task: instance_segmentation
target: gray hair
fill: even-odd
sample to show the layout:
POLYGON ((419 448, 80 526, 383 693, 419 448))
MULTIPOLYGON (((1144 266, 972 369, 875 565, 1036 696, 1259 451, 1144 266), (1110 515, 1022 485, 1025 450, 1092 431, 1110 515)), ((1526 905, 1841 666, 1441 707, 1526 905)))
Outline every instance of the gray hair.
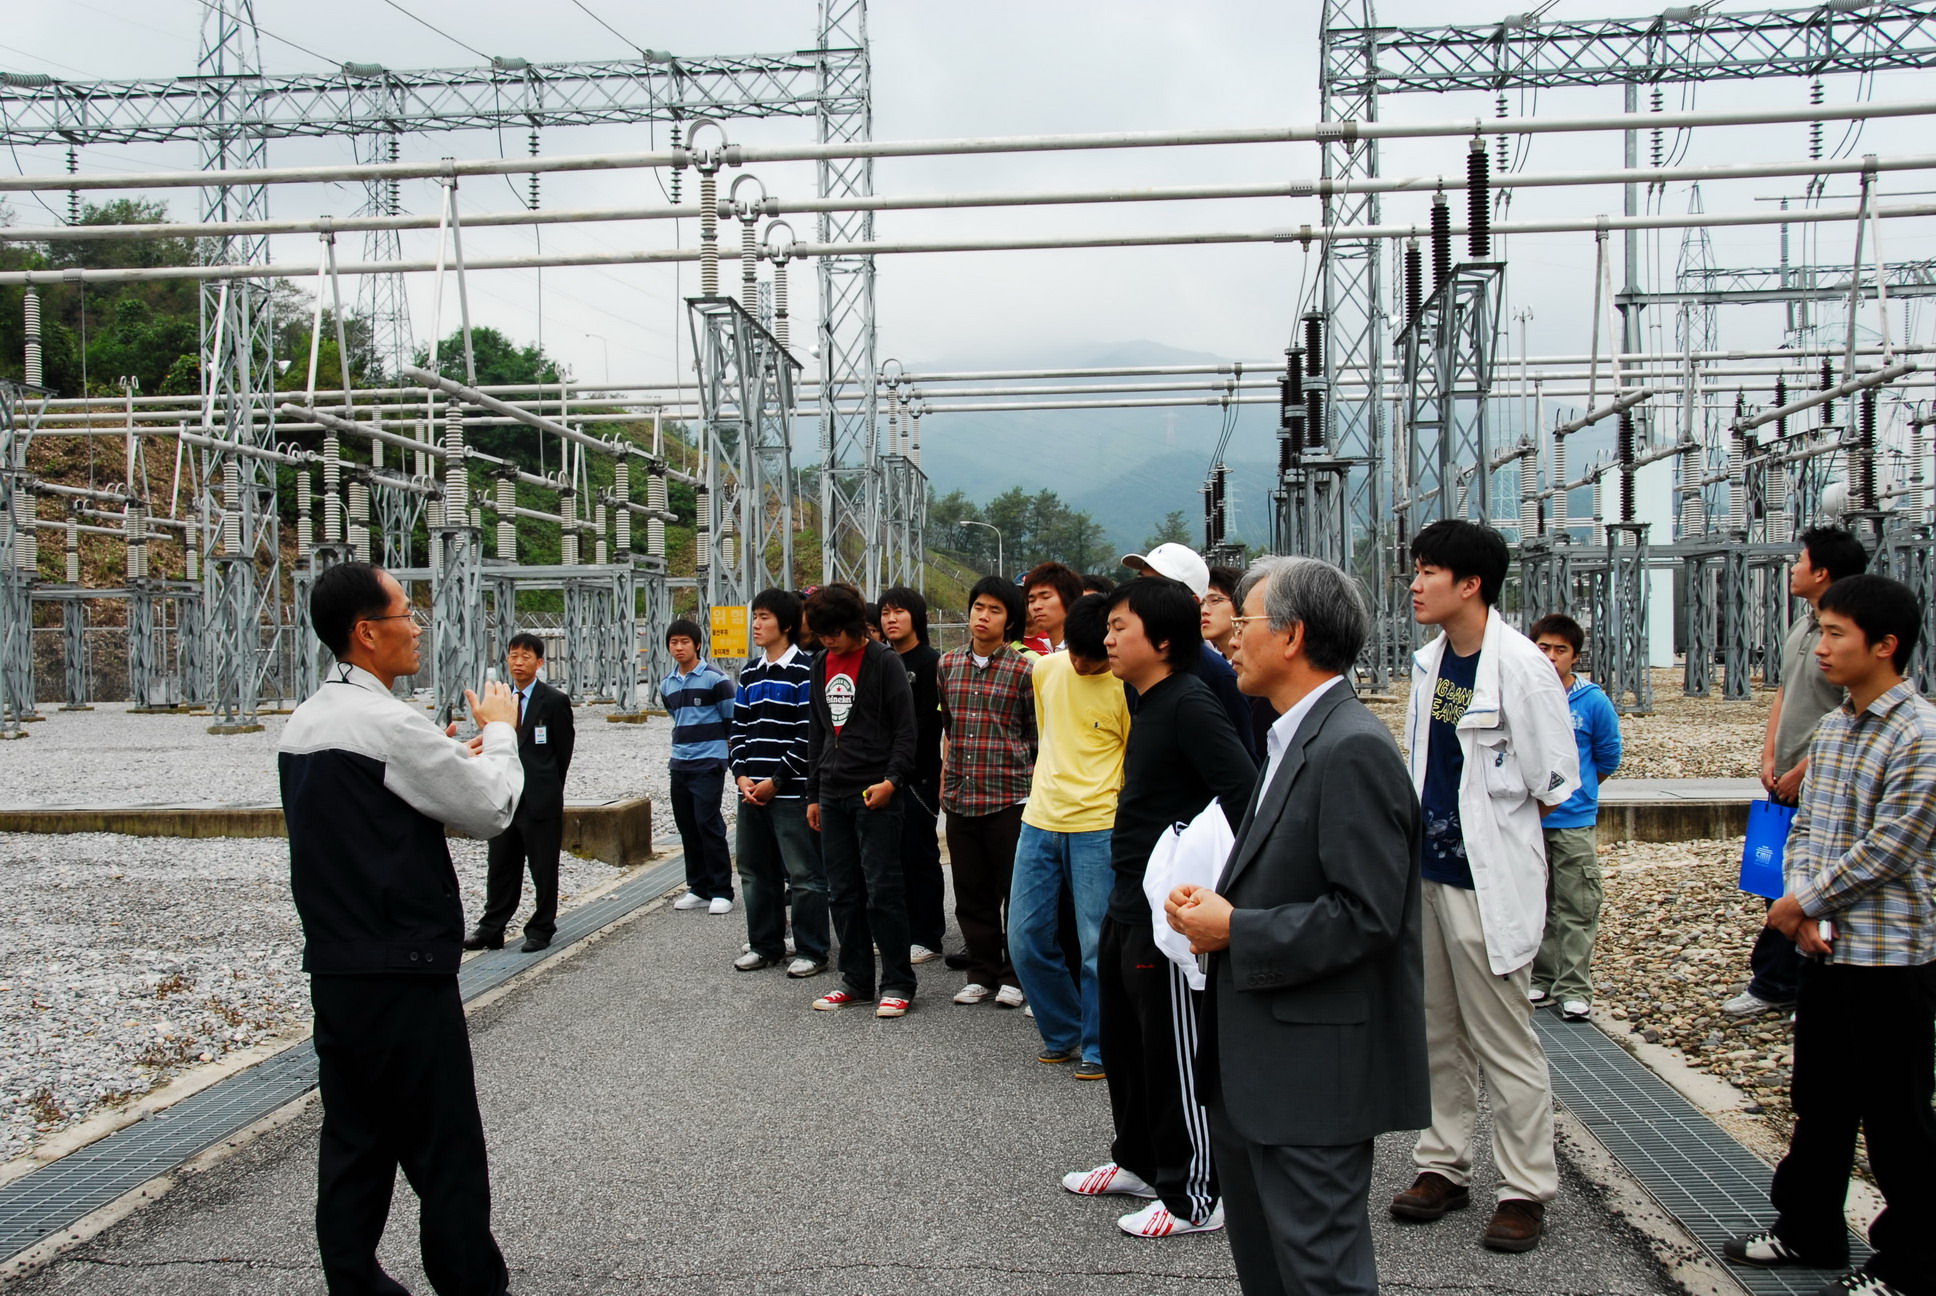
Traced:
POLYGON ((1304 627, 1304 654, 1315 669, 1342 674, 1352 668, 1370 632, 1370 615, 1359 581, 1332 564, 1316 558, 1298 556, 1263 556, 1253 562, 1237 586, 1236 601, 1241 609, 1251 591, 1263 582, 1266 588, 1264 611, 1270 629, 1280 633, 1299 623, 1304 627))

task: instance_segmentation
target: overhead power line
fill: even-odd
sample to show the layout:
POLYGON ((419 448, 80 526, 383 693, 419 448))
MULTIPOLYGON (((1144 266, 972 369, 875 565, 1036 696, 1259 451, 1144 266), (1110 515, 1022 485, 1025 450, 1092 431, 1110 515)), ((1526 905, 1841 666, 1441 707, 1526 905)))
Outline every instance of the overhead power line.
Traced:
POLYGON ((480 51, 405 8, 395 0, 383 0, 387 4, 400 13, 489 63, 490 57, 480 51))
POLYGON ((646 51, 621 33, 580 0, 572 0, 573 4, 618 39, 638 52, 642 58, 646 56, 646 51))

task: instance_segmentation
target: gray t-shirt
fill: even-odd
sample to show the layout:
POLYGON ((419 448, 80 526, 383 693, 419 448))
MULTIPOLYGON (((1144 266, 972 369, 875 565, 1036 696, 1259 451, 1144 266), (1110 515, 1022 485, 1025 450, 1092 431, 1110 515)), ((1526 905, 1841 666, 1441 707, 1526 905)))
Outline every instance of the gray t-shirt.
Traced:
POLYGON ((1811 739, 1822 716, 1842 705, 1846 690, 1827 681, 1813 655, 1821 633, 1813 612, 1807 611, 1792 624, 1783 642, 1781 676, 1781 711, 1776 731, 1775 764, 1777 777, 1790 771, 1806 757, 1811 739))

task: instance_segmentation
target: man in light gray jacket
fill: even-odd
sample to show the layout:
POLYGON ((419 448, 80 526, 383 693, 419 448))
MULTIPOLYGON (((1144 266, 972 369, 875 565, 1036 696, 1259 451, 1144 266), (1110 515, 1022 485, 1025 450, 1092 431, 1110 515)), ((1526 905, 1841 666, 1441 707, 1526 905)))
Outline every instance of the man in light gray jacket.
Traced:
POLYGON ((1375 1293, 1378 1288, 1367 1208, 1376 1134, 1423 1126, 1430 1110, 1421 970, 1419 808, 1403 761, 1389 732, 1344 680, 1369 630, 1370 618, 1355 582, 1332 565, 1310 558, 1263 558, 1238 585, 1236 671, 1243 692, 1268 699, 1282 713, 1267 734, 1265 771, 1216 890, 1179 886, 1165 907, 1172 923, 1208 961, 1208 992, 1197 1073, 1222 1181, 1231 1245, 1243 1290, 1251 1296, 1291 1292, 1375 1293))

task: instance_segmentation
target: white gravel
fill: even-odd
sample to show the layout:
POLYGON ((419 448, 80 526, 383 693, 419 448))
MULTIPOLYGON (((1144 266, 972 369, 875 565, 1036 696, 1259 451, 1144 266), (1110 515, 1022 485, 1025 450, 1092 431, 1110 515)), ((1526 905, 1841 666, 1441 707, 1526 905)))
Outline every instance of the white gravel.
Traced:
MULTIPOLYGON (((210 736, 208 715, 133 715, 124 704, 103 704, 88 713, 43 709, 44 721, 29 726, 26 740, 0 743, 0 806, 227 803, 272 804, 279 801, 275 752, 287 716, 264 715, 260 734, 210 736)), ((611 706, 575 709, 576 748, 566 790, 568 800, 605 800, 645 795, 662 804, 668 792, 669 720, 658 714, 641 724, 608 724, 611 706)))
MULTIPOLYGON (((183 839, 80 835, 0 834, 0 874, 8 894, 0 968, 0 1159, 12 1159, 49 1134, 106 1108, 150 1091, 185 1070, 280 1035, 298 1034, 309 1026, 307 979, 299 972, 300 932, 287 887, 287 844, 279 839, 183 839)), ((484 843, 453 840, 451 845, 468 917, 482 908, 486 856, 484 843)), ((609 865, 564 857, 561 870, 561 905, 614 873, 609 865)), ((78 720, 181 722, 165 717, 105 717, 97 713, 78 720)), ((38 741, 4 744, 9 757, 38 741)), ((530 912, 527 885, 518 921, 530 912)))

